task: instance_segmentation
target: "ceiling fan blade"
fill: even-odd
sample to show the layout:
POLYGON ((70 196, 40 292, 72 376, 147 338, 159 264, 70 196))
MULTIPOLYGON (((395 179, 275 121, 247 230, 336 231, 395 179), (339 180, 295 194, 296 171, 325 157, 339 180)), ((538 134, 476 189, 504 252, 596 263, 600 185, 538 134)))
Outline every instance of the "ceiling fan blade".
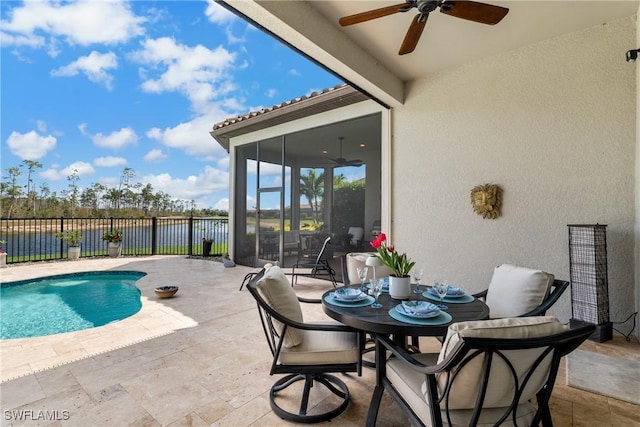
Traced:
POLYGON ((424 14, 419 14, 415 16, 405 36, 399 51, 399 55, 402 55, 410 53, 415 49, 423 31, 428 19, 429 14, 428 13, 424 14))
POLYGON ((507 14, 509 10, 508 8, 472 1, 464 1, 453 0, 449 1, 445 1, 440 7, 440 11, 445 14, 459 18, 490 25, 494 25, 501 21, 507 14))
POLYGON ((355 24, 386 16, 399 12, 402 10, 413 6, 411 2, 407 0, 407 2, 391 6, 389 6, 360 13, 343 17, 339 19, 340 26, 346 26, 355 24))

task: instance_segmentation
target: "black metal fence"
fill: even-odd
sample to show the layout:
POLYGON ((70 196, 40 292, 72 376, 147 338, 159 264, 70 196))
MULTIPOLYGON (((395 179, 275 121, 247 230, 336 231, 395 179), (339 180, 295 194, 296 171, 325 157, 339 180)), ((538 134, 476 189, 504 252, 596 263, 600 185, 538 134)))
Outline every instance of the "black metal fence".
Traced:
POLYGON ((107 242, 102 239, 104 232, 118 230, 122 231, 122 255, 169 255, 218 256, 228 252, 228 218, 182 217, 160 218, 155 217, 141 219, 129 218, 30 218, 8 219, 0 218, 0 240, 4 242, 1 247, 7 254, 7 263, 54 260, 66 258, 67 244, 56 235, 66 231, 77 231, 82 232, 81 257, 108 256, 107 242), (209 252, 203 253, 206 248, 209 252))

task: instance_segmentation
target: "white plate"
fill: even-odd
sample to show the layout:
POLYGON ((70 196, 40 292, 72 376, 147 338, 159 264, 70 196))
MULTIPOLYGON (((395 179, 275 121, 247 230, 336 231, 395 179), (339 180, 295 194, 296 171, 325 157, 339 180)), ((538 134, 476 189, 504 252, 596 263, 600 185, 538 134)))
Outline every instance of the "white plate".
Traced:
POLYGON ((338 301, 347 303, 352 302, 359 302, 367 298, 369 296, 365 293, 361 293, 357 298, 353 298, 345 299, 341 296, 336 293, 337 292, 332 292, 330 295, 336 300, 338 301))
POLYGON ((403 315, 415 318, 421 318, 423 319, 435 317, 439 315, 440 313, 440 309, 437 309, 429 312, 423 313, 417 313, 406 311, 402 304, 398 304, 395 308, 397 312, 398 312, 403 315))

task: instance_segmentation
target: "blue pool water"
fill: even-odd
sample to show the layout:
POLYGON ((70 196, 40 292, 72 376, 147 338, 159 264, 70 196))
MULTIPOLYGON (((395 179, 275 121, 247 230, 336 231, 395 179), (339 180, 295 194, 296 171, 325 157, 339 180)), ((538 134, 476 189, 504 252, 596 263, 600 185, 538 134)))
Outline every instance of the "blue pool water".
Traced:
POLYGON ((110 271, 108 272, 91 272, 67 274, 22 281, 3 283, 0 288, 0 339, 8 339, 41 336, 92 328, 123 319, 137 313, 141 308, 140 290, 136 287, 135 282, 147 273, 132 271, 110 271))

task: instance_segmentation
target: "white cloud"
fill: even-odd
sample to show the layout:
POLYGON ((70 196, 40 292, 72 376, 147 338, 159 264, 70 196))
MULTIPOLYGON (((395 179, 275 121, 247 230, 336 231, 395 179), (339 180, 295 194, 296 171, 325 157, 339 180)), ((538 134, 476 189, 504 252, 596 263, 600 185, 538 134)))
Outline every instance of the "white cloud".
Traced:
POLYGON ((160 149, 151 149, 143 158, 144 161, 150 163, 159 162, 167 158, 167 155, 160 149))
POLYGON ((290 69, 288 73, 288 74, 293 76, 300 77, 301 75, 301 73, 296 69, 290 69))
POLYGON ((177 43, 174 39, 166 37, 155 39, 148 39, 141 43, 143 48, 131 54, 129 59, 150 67, 139 70, 143 80, 142 89, 149 93, 178 92, 184 94, 190 101, 195 112, 203 112, 212 100, 219 98, 235 89, 230 71, 237 56, 220 46, 213 50, 201 45, 191 47, 177 43), (159 74, 156 79, 148 76, 159 74))
POLYGON ((14 131, 9 136, 7 139, 7 144, 11 152, 18 157, 24 160, 34 160, 42 158, 46 153, 55 148, 57 140, 54 136, 49 135, 45 136, 40 135, 35 131, 31 131, 25 134, 21 134, 14 131))
POLYGON ((265 95, 269 98, 274 98, 277 94, 278 93, 276 89, 268 89, 265 95))
POLYGON ((54 165, 38 175, 47 180, 54 181, 66 180, 67 178, 75 173, 81 178, 95 173, 95 170, 91 164, 81 161, 77 161, 60 170, 58 165, 54 165))
POLYGON ((0 22, 2 29, 2 46, 12 45, 19 46, 43 47, 48 43, 54 45, 47 47, 51 54, 57 51, 56 45, 61 40, 71 45, 110 44, 124 43, 135 37, 143 35, 144 31, 142 24, 147 20, 143 17, 135 16, 126 2, 118 1, 80 1, 72 2, 48 1, 26 1, 10 10, 7 14, 9 18, 0 22), (41 35, 46 34, 46 39, 41 35))
POLYGON ((210 22, 217 24, 227 24, 234 21, 234 20, 238 19, 236 15, 225 8, 221 6, 212 0, 207 0, 207 7, 205 11, 205 14, 208 18, 210 22))
MULTIPOLYGON (((188 154, 202 157, 207 160, 217 160, 221 157, 226 157, 227 153, 211 136, 209 132, 216 121, 215 116, 207 115, 203 115, 189 122, 181 123, 174 127, 165 129, 153 128, 146 132, 146 136, 156 140, 168 147, 183 149, 188 154)), ((222 115, 218 114, 217 117, 222 120, 222 115)))
POLYGON ((214 205, 214 209, 229 211, 229 198, 222 198, 214 205))
POLYGON ((168 173, 164 173, 156 175, 146 175, 141 178, 141 182, 150 183, 153 187, 155 191, 162 191, 176 198, 187 200, 197 200, 210 196, 212 192, 228 190, 229 184, 228 173, 212 167, 206 166, 203 172, 184 178, 174 178, 168 173))
POLYGON ((86 131, 86 124, 80 124, 78 127, 82 134, 90 137, 94 144, 101 147, 116 149, 122 148, 128 145, 135 145, 139 139, 134 130, 128 127, 120 129, 119 131, 115 131, 106 136, 101 133, 99 133, 92 135, 86 131))
POLYGON ((93 165, 100 167, 111 167, 122 166, 127 164, 127 160, 125 158, 112 156, 106 156, 104 157, 99 157, 93 160, 93 165))
POLYGON ((116 55, 112 52, 102 54, 96 51, 92 51, 88 56, 84 56, 69 64, 52 71, 50 74, 55 77, 62 77, 75 76, 81 73, 85 74, 90 81, 104 84, 107 89, 111 90, 112 86, 113 76, 109 74, 106 70, 111 69, 115 69, 118 65, 116 55))

